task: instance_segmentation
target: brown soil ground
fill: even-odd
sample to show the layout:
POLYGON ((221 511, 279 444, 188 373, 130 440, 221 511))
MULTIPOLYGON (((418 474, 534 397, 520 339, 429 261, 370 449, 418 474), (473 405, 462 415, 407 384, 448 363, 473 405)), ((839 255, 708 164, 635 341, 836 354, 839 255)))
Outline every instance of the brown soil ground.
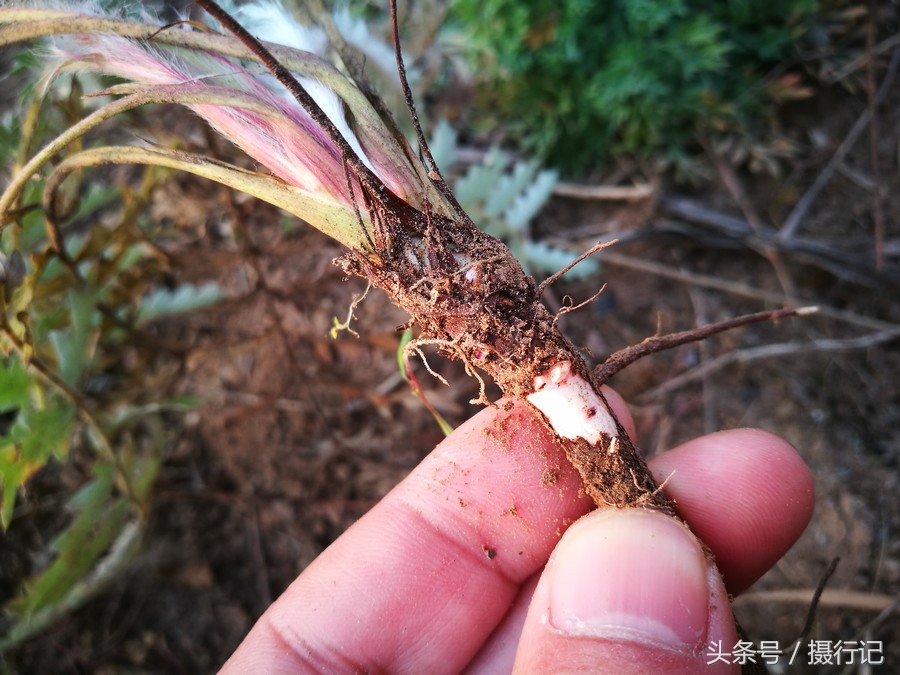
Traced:
MULTIPOLYGON (((188 415, 173 416, 149 532, 138 560, 104 593, 6 658, 9 670, 26 673, 203 673, 219 667, 263 611, 310 561, 409 472, 442 437, 437 425, 401 379, 396 360, 397 326, 406 320, 381 293, 371 293, 355 312, 360 337, 327 335, 334 317, 345 317, 353 295, 364 290, 360 280, 345 280, 331 262, 340 248, 301 223, 284 230, 277 211, 183 175, 155 194, 152 216, 179 233, 166 243, 179 280, 218 280, 230 299, 213 309, 153 326, 154 335, 174 348, 156 356, 170 391, 197 393, 205 403, 188 415)), ((883 333, 877 322, 900 324, 897 277, 900 272, 900 200, 897 155, 900 126, 900 87, 896 87, 881 110, 879 146, 888 252, 882 272, 854 247, 872 248, 872 191, 858 178, 872 175, 865 135, 810 211, 799 233, 776 252, 797 300, 835 310, 828 315, 746 328, 644 360, 617 375, 611 383, 633 406, 640 446, 650 455, 710 430, 755 425, 783 435, 797 447, 814 474, 818 498, 812 523, 795 547, 735 605, 752 639, 788 643, 800 633, 814 588, 833 557, 842 557, 814 621, 811 637, 824 640, 884 640, 889 673, 900 665, 896 616, 880 613, 900 593, 900 356, 896 340, 858 344, 835 342, 883 333), (785 355, 762 357, 754 350, 773 344, 794 346, 785 355), (815 254, 799 250, 800 239, 818 244, 815 254)), ((671 187, 656 203, 631 204, 557 199, 542 217, 536 233, 579 249, 614 231, 624 239, 604 261, 600 278, 554 288, 555 297, 588 298, 602 282, 609 288, 597 303, 563 318, 564 331, 598 359, 644 337, 776 306, 759 292, 783 297, 784 289, 769 257, 755 250, 751 234, 735 236, 675 213, 675 197, 739 219, 746 217, 720 180, 690 195, 671 187), (723 281, 746 289, 744 295, 723 288, 723 281)), ((798 114, 796 137, 804 151, 778 180, 737 173, 736 178, 766 229, 781 221, 826 164, 865 105, 865 96, 836 90, 798 114)), ((78 483, 80 466, 77 461, 45 470, 32 485, 27 499, 47 506, 17 520, 0 545, 0 599, 10 597, 52 534, 64 487, 78 483)), ((459 365, 430 361, 452 383, 448 389, 419 371, 431 403, 455 426, 476 411, 467 403, 478 391, 459 365)))

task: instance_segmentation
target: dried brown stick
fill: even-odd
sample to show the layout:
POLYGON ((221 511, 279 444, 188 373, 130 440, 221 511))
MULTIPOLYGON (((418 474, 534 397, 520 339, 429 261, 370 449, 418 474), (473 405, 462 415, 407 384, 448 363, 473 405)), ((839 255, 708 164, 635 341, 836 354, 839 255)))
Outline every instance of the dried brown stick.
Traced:
MULTIPOLYGON (((832 607, 847 610, 882 612, 891 608, 895 603, 900 602, 896 596, 843 589, 825 590, 819 597, 819 607, 832 607)), ((759 605, 769 606, 777 603, 809 605, 817 588, 808 588, 804 589, 785 589, 744 593, 734 600, 735 606, 759 605)))
POLYGON ((734 363, 745 363, 756 360, 781 357, 804 353, 846 351, 871 348, 900 338, 900 327, 853 338, 841 339, 820 339, 807 342, 778 343, 727 352, 699 366, 672 378, 655 388, 643 394, 642 398, 656 400, 688 384, 734 363))
MULTIPOLYGON (((896 259, 900 251, 900 239, 887 239, 884 244, 885 264, 881 270, 875 270, 872 263, 874 252, 870 234, 860 233, 852 239, 845 237, 838 243, 832 244, 800 236, 784 241, 777 240, 777 230, 768 227, 762 235, 765 241, 797 262, 818 268, 839 279, 872 288, 883 288, 885 284, 900 284, 900 266, 896 259)), ((683 215, 663 204, 664 211, 683 216, 677 219, 659 216, 641 228, 607 229, 616 226, 614 222, 604 227, 605 237, 618 239, 620 251, 626 245, 641 242, 654 242, 685 239, 707 248, 732 250, 748 247, 758 251, 756 237, 744 219, 710 209, 685 199, 691 205, 683 215), (692 216, 694 205, 701 211, 692 216)), ((568 230, 564 236, 548 237, 547 242, 572 250, 574 242, 590 239, 596 236, 599 226, 595 223, 587 223, 568 230)))
MULTIPOLYGON (((701 385, 701 394, 703 410, 704 432, 708 434, 714 432, 720 428, 718 421, 718 408, 717 403, 719 398, 715 391, 715 382, 710 378, 703 377, 701 385)), ((696 328, 710 324, 713 320, 709 317, 707 295, 702 289, 691 285, 687 290, 687 294, 694 313, 696 328)), ((712 358, 711 345, 707 340, 701 340, 697 345, 697 350, 699 357, 699 365, 705 363, 712 358)))
POLYGON ((884 53, 889 52, 900 45, 900 32, 874 46, 871 51, 867 50, 857 57, 848 62, 838 70, 824 79, 827 84, 834 84, 840 81, 868 63, 871 59, 884 53))
POLYGON ((875 0, 869 0, 866 30, 866 52, 869 56, 866 71, 866 86, 868 110, 870 115, 869 136, 870 169, 874 186, 872 193, 872 206, 874 226, 875 254, 875 266, 878 270, 882 269, 884 262, 883 244, 884 236, 884 219, 881 174, 878 152, 879 136, 879 124, 876 98, 875 63, 871 55, 875 45, 876 20, 877 8, 875 0))
MULTIPOLYGON (((759 239, 766 228, 762 218, 741 184, 731 164, 727 162, 707 144, 707 153, 711 158, 722 183, 747 220, 747 221, 759 239)), ((777 248, 770 243, 762 241, 757 248, 758 252, 768 260, 785 294, 791 303, 796 296, 796 288, 788 270, 777 248)))
POLYGON ((614 240, 606 242, 597 242, 589 249, 582 253, 569 263, 539 284, 535 292, 535 299, 539 299, 546 289, 574 267, 595 253, 615 244, 618 240, 614 240))
POLYGON ((602 364, 593 369, 592 376, 598 384, 602 384, 613 375, 637 360, 653 353, 674 348, 681 345, 705 339, 712 335, 745 325, 766 321, 776 321, 783 318, 811 315, 818 310, 814 307, 802 307, 765 311, 741 316, 688 330, 661 336, 650 337, 637 344, 625 348, 614 353, 602 364))
POLYGON ((877 630, 883 624, 893 617, 897 615, 900 610, 900 595, 894 597, 893 601, 887 606, 883 608, 879 615, 863 627, 858 633, 862 635, 877 630))
MULTIPOLYGON (((778 230, 768 226, 755 230, 745 219, 721 212, 693 200, 680 197, 666 197, 661 202, 661 211, 690 222, 713 228, 729 238, 735 239, 747 246, 756 249, 766 246, 823 269, 836 276, 860 283, 869 283, 881 281, 896 282, 900 277, 900 268, 896 265, 885 265, 881 270, 873 271, 871 248, 867 242, 858 253, 859 246, 847 246, 846 240, 841 242, 842 247, 838 248, 824 241, 796 236, 786 240, 780 240, 778 230)), ((664 231, 688 227, 680 222, 673 223, 656 219, 651 232, 660 228, 664 231)), ((885 244, 883 248, 887 255, 892 250, 885 244)), ((840 172, 845 165, 838 164, 840 172)), ((687 236, 696 236, 687 231, 687 236)))
POLYGON ((574 199, 604 201, 640 201, 652 198, 656 194, 657 186, 652 184, 642 184, 630 186, 600 185, 589 185, 566 182, 557 182, 553 189, 554 196, 566 197, 574 199))
MULTIPOLYGON (((668 266, 639 257, 608 251, 603 254, 603 262, 645 272, 666 278, 717 290, 735 295, 773 304, 782 304, 785 300, 782 294, 757 288, 744 284, 697 273, 675 270, 668 266)), ((817 304, 818 315, 877 331, 900 331, 900 325, 860 315, 846 310, 842 310, 826 305, 817 304)))
POLYGON ((800 643, 804 642, 812 630, 818 603, 827 583, 836 570, 841 558, 836 556, 829 564, 822 576, 817 586, 810 603, 805 622, 797 641, 800 643))
POLYGON ((897 69, 900 64, 900 50, 896 50, 893 55, 881 85, 874 99, 874 105, 866 110, 857 120, 830 160, 810 187, 796 204, 784 222, 779 232, 779 238, 784 240, 792 237, 796 232, 800 224, 823 189, 830 181, 839 166, 843 161, 869 123, 871 118, 872 108, 878 106, 883 102, 891 88, 897 69))
POLYGON ((424 158, 429 178, 432 183, 447 200, 460 220, 474 227, 474 223, 461 205, 445 180, 432 154, 423 132, 416 107, 408 81, 400 43, 397 5, 396 0, 389 0, 393 47, 402 91, 409 116, 413 125, 420 152, 424 158))

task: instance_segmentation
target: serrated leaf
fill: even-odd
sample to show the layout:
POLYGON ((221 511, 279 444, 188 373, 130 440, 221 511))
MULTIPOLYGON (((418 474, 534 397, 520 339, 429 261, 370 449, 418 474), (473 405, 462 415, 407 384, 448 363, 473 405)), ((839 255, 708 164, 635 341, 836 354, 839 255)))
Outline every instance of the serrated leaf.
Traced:
POLYGON ((517 162, 513 167, 512 172, 501 176, 485 200, 485 211, 488 215, 495 216, 502 214, 520 195, 534 177, 538 167, 537 162, 517 162))
POLYGON ((192 395, 184 395, 182 396, 172 397, 161 402, 155 402, 141 405, 125 404, 119 406, 106 417, 111 428, 116 429, 138 418, 167 411, 182 412, 196 409, 204 401, 200 397, 192 395))
POLYGON ((457 144, 457 132, 443 117, 436 126, 429 144, 430 151, 440 171, 446 175, 455 160, 457 144))
POLYGON ((75 517, 67 528, 55 538, 51 545, 57 556, 53 563, 41 574, 26 585, 26 592, 7 606, 19 619, 27 619, 31 614, 60 599, 65 593, 67 587, 76 582, 90 566, 84 567, 86 548, 95 525, 103 519, 112 489, 114 472, 110 465, 98 463, 94 468, 96 478, 85 485, 68 501, 67 508, 75 513, 75 517))
POLYGON ((70 321, 68 330, 51 331, 48 337, 56 355, 61 378, 69 385, 74 385, 81 376, 89 362, 88 348, 97 315, 95 294, 82 289, 73 289, 66 295, 70 321))
POLYGON ((6 435, 0 438, 0 487, 2 491, 0 502, 0 524, 5 529, 11 520, 16 495, 20 487, 52 457, 62 457, 68 449, 68 444, 75 418, 73 407, 65 402, 57 402, 46 408, 38 410, 23 407, 6 435))
POLYGON ((11 158, 14 157, 18 147, 20 135, 20 122, 9 117, 6 117, 0 121, 0 163, 6 165, 11 158))
POLYGON ((29 461, 45 461, 53 456, 60 457, 64 455, 75 418, 74 406, 66 402, 58 401, 41 410, 27 409, 22 411, 5 439, 18 445, 23 459, 29 461))
POLYGON ((99 558, 103 555, 128 522, 130 510, 128 503, 122 498, 115 499, 110 504, 106 491, 98 491, 99 499, 92 501, 90 510, 80 511, 71 525, 54 543, 58 554, 49 568, 26 586, 26 593, 8 604, 6 608, 20 620, 26 620, 35 613, 64 601, 69 594, 85 578, 99 558))
POLYGON ((8 528, 12 515, 18 490, 40 466, 19 461, 19 449, 13 444, 0 442, 0 525, 4 531, 8 528))
POLYGON ((148 251, 148 246, 142 242, 138 242, 127 247, 123 253, 119 261, 119 268, 121 272, 129 269, 137 263, 147 257, 148 251))
POLYGON ((113 579, 117 576, 134 557, 138 551, 144 528, 143 522, 132 520, 127 522, 110 546, 106 555, 95 564, 88 575, 71 587, 63 600, 47 608, 13 624, 0 639, 0 653, 6 652, 32 637, 39 634, 60 617, 78 608, 104 588, 113 579))
POLYGON ((198 287, 190 284, 183 284, 173 291, 165 290, 157 290, 145 297, 138 312, 136 322, 139 327, 163 316, 185 313, 211 306, 224 298, 224 294, 219 286, 215 282, 210 282, 198 287))
POLYGON ((12 356, 4 360, 0 360, 0 412, 25 407, 29 402, 28 394, 32 381, 30 376, 18 358, 12 356))
MULTIPOLYGON (((44 216, 42 209, 31 209, 21 219, 22 226, 20 246, 22 251, 29 251, 37 249, 46 238, 46 232, 44 216)), ((41 204, 43 185, 43 181, 32 181, 23 190, 22 204, 41 204)))
POLYGON ((120 198, 121 194, 120 188, 104 183, 89 183, 79 196, 79 201, 76 210, 73 215, 74 218, 83 218, 92 214, 107 206, 120 198))
POLYGON ((492 148, 488 153, 483 163, 472 165, 466 173, 454 183, 454 192, 462 205, 467 208, 485 200, 503 174, 502 154, 498 148, 492 148))
POLYGON ((511 229, 515 231, 522 230, 546 204, 550 197, 559 175, 553 170, 544 170, 539 172, 532 182, 522 191, 518 194, 514 201, 503 214, 503 218, 511 229))
POLYGON ((108 463, 97 462, 94 466, 93 470, 95 477, 76 492, 67 502, 66 507, 73 512, 87 513, 89 517, 94 514, 95 510, 101 508, 103 502, 112 490, 115 473, 114 468, 108 463))
POLYGON ((480 203, 485 198, 490 187, 499 177, 499 171, 482 165, 473 165, 454 183, 454 192, 459 202, 468 210, 474 210, 475 205, 480 203))
POLYGON ((141 457, 134 461, 129 467, 128 472, 135 498, 144 503, 148 503, 148 499, 153 485, 161 467, 161 459, 158 457, 141 457))
MULTIPOLYGON (((554 247, 541 242, 525 241, 523 248, 523 255, 530 268, 537 272, 552 274, 570 264, 577 256, 576 254, 554 247)), ((567 272, 565 276, 572 280, 584 279, 598 273, 601 266, 597 260, 589 258, 584 260, 567 272)))
POLYGON ((10 314, 18 315, 27 311, 34 298, 35 285, 36 281, 36 274, 26 274, 22 281, 12 292, 8 308, 10 314))

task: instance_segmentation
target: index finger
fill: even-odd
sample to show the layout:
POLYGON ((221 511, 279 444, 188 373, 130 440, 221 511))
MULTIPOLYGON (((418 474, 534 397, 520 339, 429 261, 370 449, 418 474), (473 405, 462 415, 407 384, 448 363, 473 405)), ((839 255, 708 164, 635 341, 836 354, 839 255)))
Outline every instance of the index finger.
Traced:
POLYGON ((530 409, 520 404, 506 404, 507 409, 487 408, 454 432, 399 485, 318 558, 266 612, 223 669, 238 672, 354 671, 431 672, 462 670, 505 615, 523 583, 543 566, 566 526, 590 509, 593 504, 580 493, 580 480, 545 427, 530 409))

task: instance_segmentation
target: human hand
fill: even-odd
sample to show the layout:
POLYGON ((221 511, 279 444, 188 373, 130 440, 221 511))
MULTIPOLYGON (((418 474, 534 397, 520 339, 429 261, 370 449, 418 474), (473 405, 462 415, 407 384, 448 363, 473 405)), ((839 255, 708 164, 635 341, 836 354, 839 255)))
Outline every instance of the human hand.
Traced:
MULTIPOLYGON (((791 446, 765 431, 737 430, 704 436, 654 459, 649 465, 693 530, 715 555, 721 577, 687 528, 673 518, 641 509, 597 509, 565 530, 594 506, 579 493, 580 480, 544 427, 527 407, 518 403, 509 410, 485 409, 443 441, 409 476, 312 563, 263 616, 224 667, 223 673, 370 672, 680 672, 733 673, 737 667, 721 663, 707 667, 707 644, 720 640, 727 649, 738 641, 727 595, 742 592, 780 558, 804 529, 811 515, 813 495, 810 473, 791 446)), ((630 415, 620 399, 607 390, 607 397, 633 437, 630 415)))

